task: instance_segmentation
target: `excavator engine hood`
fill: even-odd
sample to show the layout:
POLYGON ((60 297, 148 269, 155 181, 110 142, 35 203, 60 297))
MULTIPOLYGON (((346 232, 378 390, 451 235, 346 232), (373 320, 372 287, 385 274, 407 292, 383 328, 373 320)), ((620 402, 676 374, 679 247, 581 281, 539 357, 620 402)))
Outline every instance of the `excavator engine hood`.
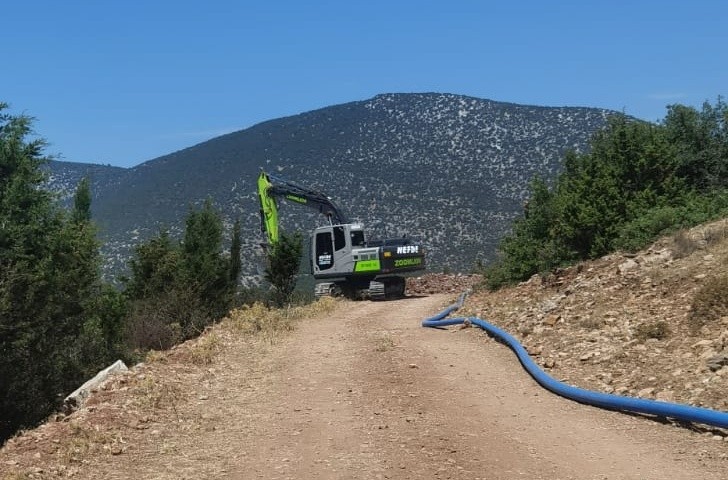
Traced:
POLYGON ((388 273, 403 272, 421 270, 425 268, 425 248, 420 244, 411 242, 403 245, 386 245, 382 246, 381 263, 382 273, 388 273))

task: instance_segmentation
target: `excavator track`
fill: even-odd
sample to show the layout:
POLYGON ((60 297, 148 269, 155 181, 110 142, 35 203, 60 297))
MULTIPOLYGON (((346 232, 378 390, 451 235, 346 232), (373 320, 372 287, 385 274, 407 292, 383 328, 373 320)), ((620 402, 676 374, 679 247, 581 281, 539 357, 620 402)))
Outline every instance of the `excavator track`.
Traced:
POLYGON ((405 279, 402 277, 387 277, 385 278, 371 281, 369 287, 369 298, 373 300, 390 300, 404 297, 405 293, 405 279))
POLYGON ((315 284, 314 294, 315 298, 319 299, 323 297, 336 297, 342 295, 342 290, 336 283, 332 282, 323 282, 315 284))
POLYGON ((351 284, 332 282, 321 282, 316 284, 314 291, 315 298, 344 296, 353 300, 360 300, 368 298, 372 300, 390 300, 404 297, 406 284, 404 277, 386 277, 384 278, 370 281, 368 288, 354 288, 351 284))

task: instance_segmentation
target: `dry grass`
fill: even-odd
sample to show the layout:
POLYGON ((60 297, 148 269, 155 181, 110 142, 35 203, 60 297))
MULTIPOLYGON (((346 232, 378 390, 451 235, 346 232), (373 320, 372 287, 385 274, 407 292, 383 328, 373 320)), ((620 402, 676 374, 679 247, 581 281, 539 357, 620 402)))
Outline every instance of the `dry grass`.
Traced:
POLYGON ((136 385, 134 398, 141 407, 148 409, 158 409, 171 407, 175 411, 176 406, 180 399, 182 393, 178 387, 167 383, 164 383, 158 379, 151 376, 146 376, 139 380, 136 385))
MULTIPOLYGON (((97 403, 78 420, 54 424, 63 427, 64 433, 59 441, 52 442, 39 436, 33 444, 35 450, 53 451, 55 465, 49 468, 47 462, 42 465, 45 473, 41 475, 26 462, 7 465, 7 472, 0 466, 0 480, 12 480, 30 478, 70 477, 90 459, 111 455, 122 455, 128 448, 127 442, 139 441, 139 433, 132 425, 141 422, 136 415, 140 412, 162 424, 179 425, 189 412, 190 400, 197 390, 189 386, 197 385, 209 367, 225 355, 226 347, 245 337, 273 343, 295 328, 296 322, 305 319, 313 319, 331 312, 342 302, 327 297, 309 305, 279 309, 270 309, 260 304, 232 311, 227 319, 209 328, 199 337, 167 350, 150 350, 144 356, 144 365, 124 380, 124 393, 118 393, 120 399, 124 398, 123 408, 106 410, 97 403), (186 368, 185 364, 191 364, 203 368, 186 368), (121 418, 117 417, 119 410, 124 412, 121 418), (191 384, 193 378, 198 382, 191 384)), ((179 447, 174 443, 161 438, 156 444, 158 454, 179 454, 179 447)), ((184 422, 187 427, 192 422, 184 422)))
POLYGON ((69 442, 65 444, 62 451, 60 451, 61 457, 70 463, 81 463, 86 456, 93 453, 99 453, 118 454, 123 451, 125 443, 120 433, 113 433, 89 426, 83 425, 78 422, 71 422, 70 427, 72 434, 69 442))
POLYGON ((167 359, 168 359, 168 355, 167 351, 153 350, 149 350, 145 355, 143 360, 147 363, 166 363, 167 359))
POLYGON ((27 475, 16 472, 8 472, 3 474, 2 478, 1 476, 0 478, 3 480, 25 480, 32 477, 27 475))
POLYGON ((229 321, 234 330, 252 335, 257 335, 269 343, 274 343, 282 333, 288 332, 294 329, 295 322, 303 318, 312 317, 332 311, 337 304, 335 299, 326 297, 308 305, 278 309, 271 309, 260 303, 255 304, 231 311, 229 315, 229 321))
POLYGON ((728 238, 728 222, 722 222, 714 225, 706 229, 703 233, 703 239, 707 246, 711 246, 721 242, 728 238))
POLYGON ((194 364, 199 365, 208 365, 212 364, 215 358, 222 348, 220 336, 214 332, 210 332, 200 338, 191 349, 191 359, 194 364))
POLYGON ((599 330, 603 328, 605 323, 603 319, 594 317, 588 317, 583 319, 579 323, 580 327, 586 330, 599 330))
POLYGON ((680 230, 672 237, 671 248, 674 259, 681 259, 689 256, 698 250, 708 248, 722 242, 728 238, 728 222, 724 221, 720 221, 712 224, 697 228, 692 230, 680 230))
POLYGON ((386 333, 382 333, 376 337, 374 350, 378 352, 385 352, 395 347, 395 343, 391 335, 386 333))

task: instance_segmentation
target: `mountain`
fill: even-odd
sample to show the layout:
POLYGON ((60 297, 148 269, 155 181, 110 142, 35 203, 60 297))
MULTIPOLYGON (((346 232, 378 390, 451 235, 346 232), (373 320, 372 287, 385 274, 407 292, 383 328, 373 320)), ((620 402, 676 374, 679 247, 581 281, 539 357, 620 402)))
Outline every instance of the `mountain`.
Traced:
POLYGON ((97 200, 109 189, 120 182, 127 169, 108 165, 104 165, 59 161, 50 161, 48 165, 48 181, 50 189, 59 194, 61 202, 66 205, 70 205, 80 180, 85 176, 93 179, 91 186, 93 199, 97 200))
MULTIPOLYGON (((605 125, 608 115, 617 113, 595 108, 527 106, 449 94, 420 94, 382 94, 371 99, 332 106, 256 125, 126 169, 100 168, 91 174, 95 194, 93 210, 104 237, 109 268, 118 272, 134 243, 158 232, 163 226, 178 234, 189 207, 211 197, 230 225, 236 216, 243 220, 244 270, 251 274, 262 257, 255 181, 261 168, 290 180, 321 191, 333 198, 349 216, 367 226, 372 237, 414 236, 429 246, 429 262, 432 269, 468 271, 478 259, 492 258, 497 243, 521 209, 528 190, 528 182, 536 173, 550 179, 559 172, 566 150, 584 151, 592 134, 605 125)), ((281 207, 283 229, 311 229, 323 220, 314 212, 288 204, 281 207)))

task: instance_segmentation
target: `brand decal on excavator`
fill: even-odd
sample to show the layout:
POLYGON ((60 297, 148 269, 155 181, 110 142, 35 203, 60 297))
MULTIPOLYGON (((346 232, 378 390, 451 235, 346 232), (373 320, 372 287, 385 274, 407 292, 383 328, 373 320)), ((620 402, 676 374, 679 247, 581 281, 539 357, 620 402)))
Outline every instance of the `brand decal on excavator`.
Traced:
POLYGON ((398 254, 402 254, 419 253, 419 246, 417 245, 407 245, 405 246, 398 246, 397 249, 396 253, 398 254))
POLYGON ((305 204, 307 203, 307 199, 306 199, 302 197, 291 194, 287 194, 286 197, 287 199, 298 203, 305 204))
POLYGON ((394 264, 395 268, 412 266, 421 265, 422 263, 422 258, 418 257, 414 257, 416 258, 411 258, 395 259, 394 264))

